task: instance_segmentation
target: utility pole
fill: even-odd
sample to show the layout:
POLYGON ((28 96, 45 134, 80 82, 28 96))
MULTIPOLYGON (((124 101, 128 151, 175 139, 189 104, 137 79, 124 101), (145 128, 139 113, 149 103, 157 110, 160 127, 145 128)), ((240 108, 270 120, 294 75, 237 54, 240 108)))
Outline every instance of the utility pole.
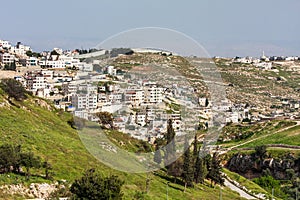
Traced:
POLYGON ((298 200, 298 187, 296 187, 296 200, 298 200))
POLYGON ((222 200, 222 190, 220 185, 220 194, 219 199, 222 200))
POLYGON ((272 188, 272 195, 271 200, 273 200, 274 194, 274 188, 272 188))

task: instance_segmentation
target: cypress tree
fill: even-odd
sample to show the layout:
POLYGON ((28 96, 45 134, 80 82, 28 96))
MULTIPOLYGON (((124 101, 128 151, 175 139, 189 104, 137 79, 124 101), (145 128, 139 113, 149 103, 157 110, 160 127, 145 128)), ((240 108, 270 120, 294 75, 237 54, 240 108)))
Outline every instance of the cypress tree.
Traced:
POLYGON ((175 132, 172 126, 172 120, 170 119, 169 118, 167 128, 167 132, 165 136, 165 138, 167 142, 167 144, 165 148, 164 162, 167 167, 168 171, 168 174, 170 174, 170 168, 175 168, 170 165, 173 165, 172 161, 175 161, 175 154, 176 150, 175 143, 175 132))
POLYGON ((208 177, 211 181, 211 186, 213 181, 215 183, 213 184, 218 184, 223 185, 224 183, 223 175, 222 174, 221 169, 222 171, 221 161, 217 152, 215 152, 211 160, 211 165, 209 170, 208 177))
POLYGON ((193 177, 194 179, 193 171, 191 163, 192 159, 190 150, 187 138, 185 140, 185 148, 186 150, 184 154, 183 163, 183 170, 182 177, 185 184, 185 187, 184 192, 186 191, 186 187, 192 187, 193 185, 193 177))

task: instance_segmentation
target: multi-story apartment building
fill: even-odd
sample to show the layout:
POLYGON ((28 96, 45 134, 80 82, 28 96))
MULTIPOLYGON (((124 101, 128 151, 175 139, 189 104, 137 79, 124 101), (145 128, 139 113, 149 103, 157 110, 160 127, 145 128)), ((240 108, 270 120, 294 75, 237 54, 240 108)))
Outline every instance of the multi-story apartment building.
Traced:
POLYGON ((15 56, 13 54, 7 53, 2 53, 4 54, 0 54, 0 59, 3 64, 10 64, 14 62, 15 60, 15 56))
POLYGON ((84 109, 89 110, 96 109, 97 107, 97 94, 90 93, 86 94, 82 93, 80 94, 74 94, 73 93, 71 102, 74 107, 78 110, 82 110, 84 109))
POLYGON ((52 80, 53 78, 53 76, 54 72, 50 70, 42 70, 41 73, 45 78, 47 80, 52 80))
POLYGON ((27 89, 31 90, 31 91, 35 92, 40 89, 45 89, 47 85, 45 77, 40 73, 36 74, 34 74, 30 76, 27 77, 27 84, 26 82, 27 89))
POLYGON ((65 95, 68 95, 73 96, 71 95, 76 94, 77 90, 77 84, 71 82, 69 83, 63 83, 62 86, 62 90, 65 95))
POLYGON ((146 86, 144 90, 145 90, 145 102, 148 103, 154 104, 159 103, 161 103, 163 99, 163 93, 164 89, 161 87, 156 86, 158 85, 149 85, 147 86, 146 86))
POLYGON ((39 62, 38 58, 34 57, 29 57, 31 58, 26 59, 26 66, 37 66, 38 64, 38 60, 39 62))
POLYGON ((127 90, 126 90, 124 95, 125 103, 128 104, 132 104, 133 106, 137 106, 144 102, 145 94, 144 96, 144 91, 141 89, 129 89, 127 90))
POLYGON ((26 52, 28 51, 32 51, 31 50, 30 46, 27 46, 19 43, 15 46, 12 46, 10 49, 11 52, 20 56, 26 56, 26 52))
POLYGON ((79 84, 81 85, 77 85, 76 92, 77 93, 73 93, 71 97, 71 102, 74 107, 78 110, 80 110, 84 109, 90 111, 96 109, 97 109, 97 102, 98 98, 97 91, 97 86, 96 86, 89 84, 79 84))

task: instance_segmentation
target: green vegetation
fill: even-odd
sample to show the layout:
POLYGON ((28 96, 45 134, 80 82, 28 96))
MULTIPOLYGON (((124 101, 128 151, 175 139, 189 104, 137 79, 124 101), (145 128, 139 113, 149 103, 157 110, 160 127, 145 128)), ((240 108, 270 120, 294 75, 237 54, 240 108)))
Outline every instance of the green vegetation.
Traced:
POLYGON ((281 197, 282 199, 286 199, 287 197, 287 196, 281 189, 280 181, 276 180, 271 176, 264 176, 257 178, 253 179, 253 182, 259 185, 264 188, 270 193, 272 193, 272 189, 275 195, 281 197))
POLYGON ((121 188, 124 183, 124 182, 119 179, 118 177, 113 175, 109 177, 104 177, 97 173, 96 174, 94 169, 89 169, 84 175, 84 176, 74 182, 71 186, 70 190, 74 195, 73 199, 84 200, 92 200, 107 199, 118 200, 122 199, 123 193, 121 192, 121 188))
POLYGON ((265 194, 267 196, 272 196, 267 191, 255 183, 248 179, 236 173, 232 172, 225 168, 222 169, 222 170, 230 179, 235 181, 239 183, 240 185, 245 187, 249 190, 254 194, 260 194, 258 193, 265 194))
POLYGON ((7 64, 4 65, 4 70, 6 70, 15 71, 16 69, 16 63, 14 60, 14 62, 7 64))
POLYGON ((27 51, 26 54, 27 56, 31 57, 35 57, 38 58, 43 56, 39 53, 30 51, 27 51))
POLYGON ((300 138, 298 137, 300 126, 296 126, 296 122, 290 121, 279 121, 276 120, 264 123, 260 123, 252 125, 232 125, 224 127, 222 135, 220 136, 220 140, 229 139, 230 137, 231 141, 225 142, 218 142, 224 147, 230 147, 237 146, 240 148, 244 148, 251 147, 253 148, 257 146, 271 144, 299 145, 300 143, 300 138))
MULTIPOLYGON (((53 181, 67 180, 67 184, 73 183, 73 181, 80 178, 87 169, 94 168, 105 176, 115 175, 125 182, 122 189, 124 199, 130 199, 141 196, 145 199, 158 200, 166 198, 166 189, 167 183, 169 180, 168 193, 170 199, 204 199, 213 200, 218 198, 219 194, 219 187, 210 187, 208 183, 201 184, 197 184, 192 188, 188 188, 184 194, 184 186, 176 183, 170 182, 171 178, 163 170, 150 174, 148 191, 146 194, 146 186, 147 174, 129 174, 113 170, 105 166, 91 156, 83 145, 76 130, 71 127, 72 116, 65 112, 55 109, 45 100, 39 98, 28 96, 28 98, 21 101, 16 101, 12 99, 12 104, 8 102, 8 97, 7 93, 0 89, 0 100, 1 104, 0 111, 0 133, 1 139, 0 144, 21 145, 24 152, 30 152, 52 165, 49 170, 52 174, 53 181)), ((121 147, 130 149, 136 153, 139 149, 146 150, 145 144, 126 135, 113 130, 106 133, 109 138, 115 138, 111 140, 121 147), (119 143, 124 140, 124 144, 119 143)), ((31 176, 28 181, 25 176, 12 173, 7 174, 0 174, 0 185, 9 184, 23 184, 28 186, 31 182, 38 183, 51 182, 38 176, 31 176)), ((224 187, 222 193, 224 200, 241 199, 238 194, 224 187)), ((22 199, 26 198, 19 195, 11 195, 0 192, 0 199, 22 199)), ((33 168, 29 170, 31 174, 41 174, 45 175, 45 169, 37 169, 33 168)))
POLYGON ((20 101, 26 99, 29 94, 31 94, 31 93, 25 90, 20 82, 15 80, 16 79, 2 79, 0 83, 0 87, 3 91, 7 93, 9 102, 11 98, 16 99, 14 100, 20 101))
POLYGON ((97 114, 96 112, 96 117, 100 118, 99 119, 99 122, 102 126, 102 128, 111 129, 113 129, 114 128, 113 123, 113 115, 111 113, 107 112, 98 112, 97 114))
MULTIPOLYGON (((251 180, 269 192, 269 196, 273 191, 275 198, 288 199, 294 199, 299 188, 299 170, 297 166, 300 159, 299 154, 296 156, 287 150, 284 155, 282 151, 275 153, 272 149, 272 153, 268 152, 266 146, 262 145, 263 146, 256 146, 254 151, 243 151, 236 154, 231 157, 226 165, 230 170, 237 172, 242 175, 249 178, 255 178, 251 180)), ((229 172, 225 173, 232 179, 237 181, 241 184, 241 178, 239 175, 229 172)), ((246 187, 249 189, 252 187, 256 194, 258 192, 257 188, 253 188, 251 185, 246 187)))
POLYGON ((259 145, 274 144, 280 144, 293 145, 298 146, 300 143, 300 139, 299 135, 300 131, 300 126, 296 126, 294 127, 284 131, 268 135, 262 140, 256 140, 247 144, 240 146, 243 147, 254 147, 259 145))

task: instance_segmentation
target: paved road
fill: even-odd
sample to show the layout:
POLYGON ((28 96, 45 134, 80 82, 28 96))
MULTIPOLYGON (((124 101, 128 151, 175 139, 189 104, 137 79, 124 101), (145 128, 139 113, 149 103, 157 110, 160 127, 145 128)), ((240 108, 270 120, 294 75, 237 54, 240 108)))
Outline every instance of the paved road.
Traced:
POLYGON ((230 189, 239 193, 241 197, 242 197, 249 200, 256 199, 258 199, 254 197, 242 190, 230 182, 229 182, 226 178, 224 183, 226 187, 230 188, 230 189))

